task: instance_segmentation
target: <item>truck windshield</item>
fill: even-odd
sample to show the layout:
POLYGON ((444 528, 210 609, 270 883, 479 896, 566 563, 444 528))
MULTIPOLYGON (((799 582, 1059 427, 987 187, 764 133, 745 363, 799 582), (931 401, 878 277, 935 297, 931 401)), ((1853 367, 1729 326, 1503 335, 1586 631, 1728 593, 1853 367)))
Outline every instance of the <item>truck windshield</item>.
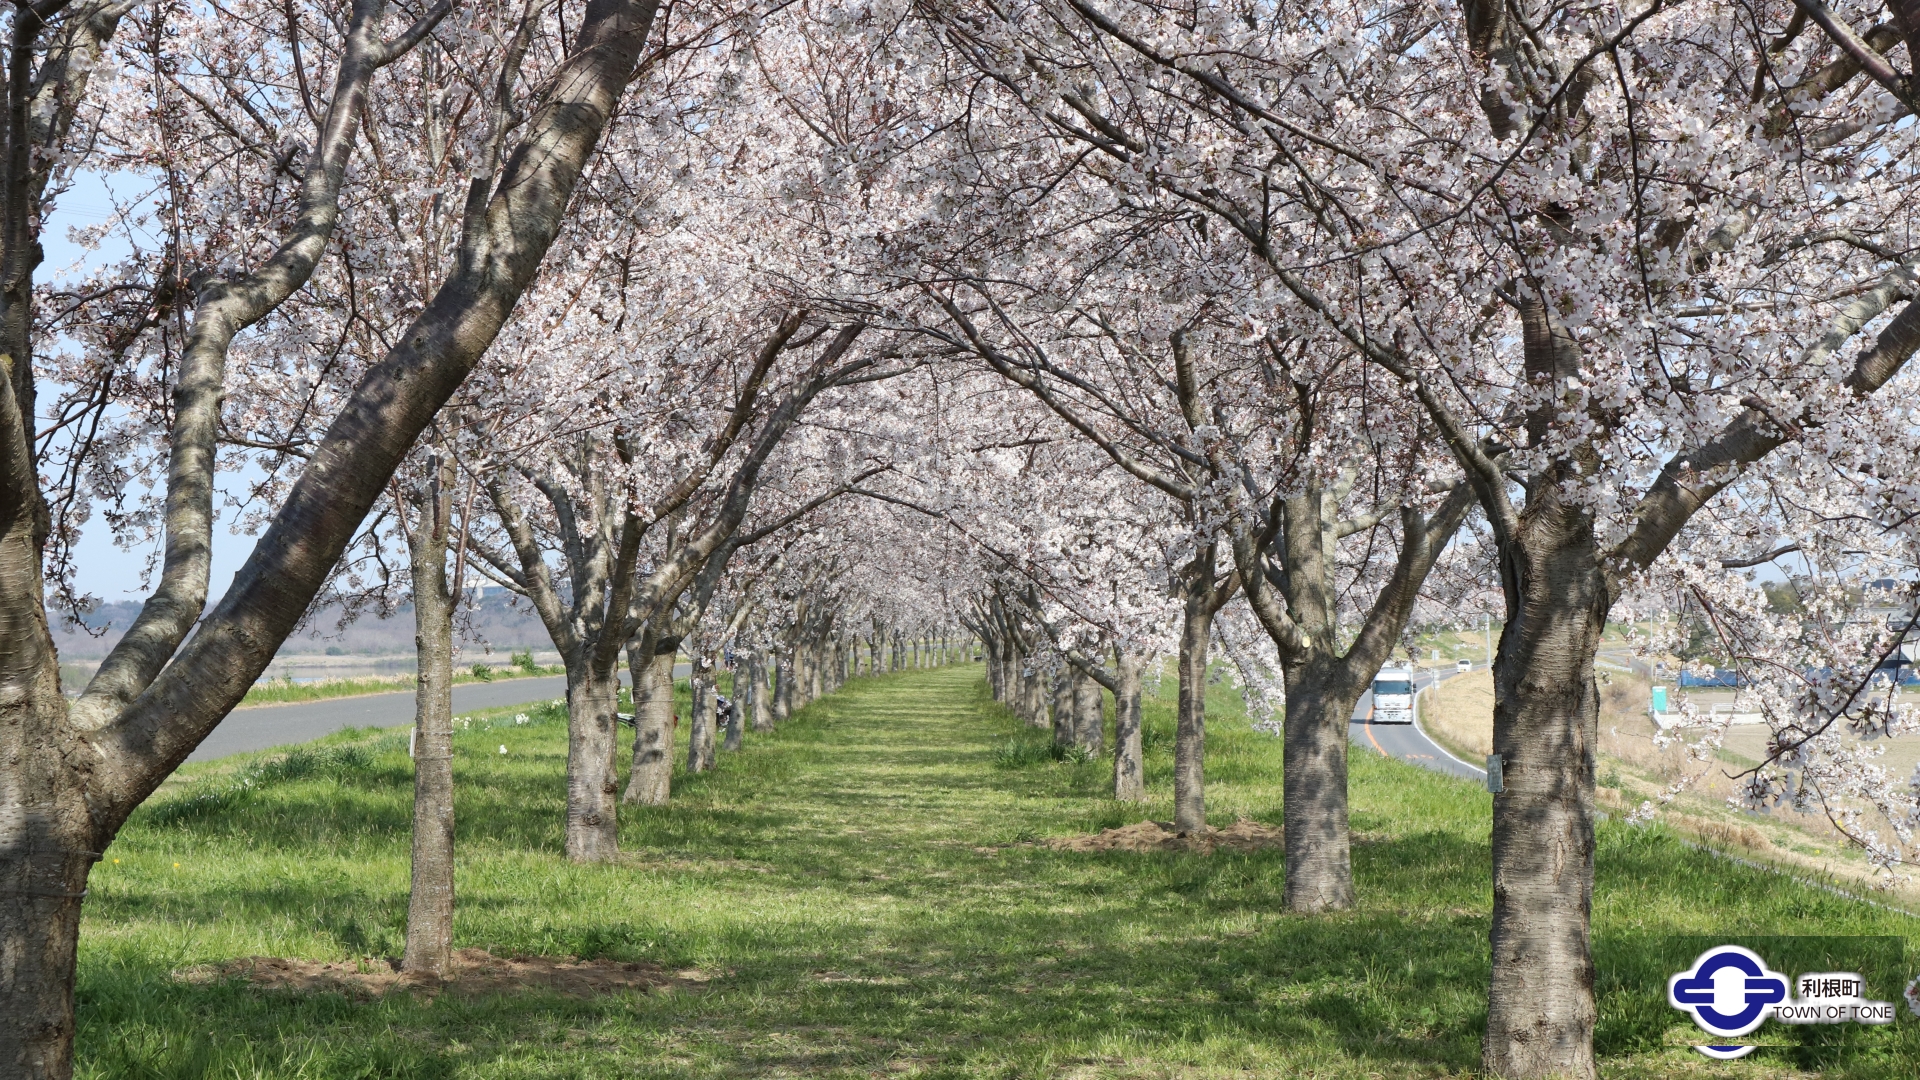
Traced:
POLYGON ((1381 680, 1374 683, 1373 690, 1376 695, 1390 696, 1395 695, 1410 695, 1412 691, 1411 682, 1403 680, 1381 680))

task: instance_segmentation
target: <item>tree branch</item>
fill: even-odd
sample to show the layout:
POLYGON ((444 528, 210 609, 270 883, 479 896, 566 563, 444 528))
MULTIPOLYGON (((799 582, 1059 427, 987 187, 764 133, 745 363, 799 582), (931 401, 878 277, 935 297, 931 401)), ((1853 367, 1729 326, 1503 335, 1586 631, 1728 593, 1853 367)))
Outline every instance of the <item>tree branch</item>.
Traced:
MULTIPOLYGON (((1716 436, 1700 446, 1687 448, 1672 456, 1636 507, 1634 530, 1608 554, 1618 566, 1643 570, 1651 565, 1693 515, 1734 479, 1736 467, 1757 461, 1788 440, 1788 433, 1762 410, 1748 408, 1728 423, 1716 436)), ((1891 379, 1920 346, 1920 306, 1910 301, 1878 336, 1874 348, 1863 351, 1842 384, 1857 398, 1868 396, 1891 379)), ((1829 357, 1897 299, 1911 296, 1917 283, 1913 269, 1903 266, 1888 273, 1874 289, 1860 296, 1837 317, 1822 338, 1802 354, 1800 368, 1819 371, 1829 357)), ((1810 415, 1803 414, 1796 427, 1816 426, 1810 415)))
POLYGON ((495 338, 533 278, 561 226, 573 189, 638 68, 658 0, 589 0, 572 52, 559 65, 541 106, 507 164, 492 198, 479 210, 489 242, 482 250, 464 245, 445 281, 386 356, 364 373, 233 584, 177 657, 93 744, 102 757, 88 785, 100 828, 110 833, 190 753, 252 685, 330 574, 394 469, 495 338))
POLYGON ((1847 23, 1840 19, 1818 0, 1795 0, 1796 5, 1817 23, 1831 41, 1845 53, 1871 78, 1909 107, 1913 107, 1909 80, 1894 69, 1884 56, 1859 37, 1847 23))

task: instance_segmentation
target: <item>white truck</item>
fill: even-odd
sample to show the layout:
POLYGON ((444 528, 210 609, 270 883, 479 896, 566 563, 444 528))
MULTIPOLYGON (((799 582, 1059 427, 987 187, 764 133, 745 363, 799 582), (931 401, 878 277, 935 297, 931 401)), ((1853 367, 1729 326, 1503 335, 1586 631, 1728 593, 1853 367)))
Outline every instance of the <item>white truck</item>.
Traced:
POLYGON ((1411 670, 1387 668, 1380 671, 1373 682, 1371 722, 1377 724, 1412 724, 1414 720, 1414 697, 1411 670))

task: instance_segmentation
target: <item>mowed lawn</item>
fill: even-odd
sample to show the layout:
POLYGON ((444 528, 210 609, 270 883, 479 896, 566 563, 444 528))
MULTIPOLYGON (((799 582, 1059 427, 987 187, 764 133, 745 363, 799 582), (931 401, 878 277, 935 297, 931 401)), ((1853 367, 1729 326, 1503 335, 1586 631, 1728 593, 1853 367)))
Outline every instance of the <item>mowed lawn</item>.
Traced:
MULTIPOLYGON (((399 956, 406 908, 411 781, 403 734, 346 734, 303 756, 267 755, 191 768, 136 817, 94 873, 81 944, 79 1070, 83 1077, 867 1077, 1474 1076, 1486 1008, 1489 796, 1477 787, 1357 753, 1352 776, 1359 910, 1311 919, 1281 913, 1282 856, 1054 852, 1031 841, 1171 815, 1170 702, 1148 703, 1150 805, 1126 807, 1107 799, 1108 763, 1052 761, 1026 744, 1041 740, 990 703, 978 665, 857 680, 700 777, 676 776, 672 807, 622 810, 622 863, 579 868, 560 856, 565 730, 552 708, 457 735, 458 948, 650 962, 687 975, 686 989, 577 998, 532 991, 497 996, 294 994, 181 974, 250 955, 335 960, 399 956)), ((1911 967, 1920 964, 1916 921, 1690 850, 1662 829, 1602 823, 1595 911, 1604 1074, 1611 1076, 1914 1076, 1920 1069, 1920 1020, 1875 1032, 1762 1029, 1789 1047, 1733 1063, 1710 1064, 1685 1048, 1692 1026, 1660 996, 1687 934, 1904 935, 1911 967)), ((1213 690, 1207 797, 1213 823, 1281 821, 1280 742, 1250 727, 1226 686, 1213 690)))

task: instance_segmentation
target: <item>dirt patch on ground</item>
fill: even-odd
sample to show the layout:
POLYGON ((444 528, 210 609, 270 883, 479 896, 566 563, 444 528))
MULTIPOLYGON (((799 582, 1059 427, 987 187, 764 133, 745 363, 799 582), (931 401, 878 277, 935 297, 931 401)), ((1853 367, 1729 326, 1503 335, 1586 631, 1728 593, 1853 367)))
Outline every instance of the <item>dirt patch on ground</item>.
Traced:
POLYGON ((624 990, 659 993, 704 983, 708 976, 696 970, 670 973, 656 965, 608 960, 580 961, 570 957, 521 956, 497 957, 481 949, 456 950, 447 980, 432 980, 399 971, 397 962, 378 957, 332 963, 271 957, 250 957, 183 971, 176 976, 183 981, 203 983, 238 977, 259 988, 304 993, 342 993, 358 997, 378 997, 396 989, 479 996, 541 990, 573 997, 591 997, 624 990))
POLYGON ((1239 852, 1284 848, 1284 834, 1281 828, 1241 818, 1226 829, 1207 828, 1197 833, 1176 832, 1170 823, 1145 821, 1088 835, 1055 838, 1038 842, 1040 846, 1056 850, 1087 852, 1160 852, 1175 851, 1207 854, 1220 849, 1239 852))

